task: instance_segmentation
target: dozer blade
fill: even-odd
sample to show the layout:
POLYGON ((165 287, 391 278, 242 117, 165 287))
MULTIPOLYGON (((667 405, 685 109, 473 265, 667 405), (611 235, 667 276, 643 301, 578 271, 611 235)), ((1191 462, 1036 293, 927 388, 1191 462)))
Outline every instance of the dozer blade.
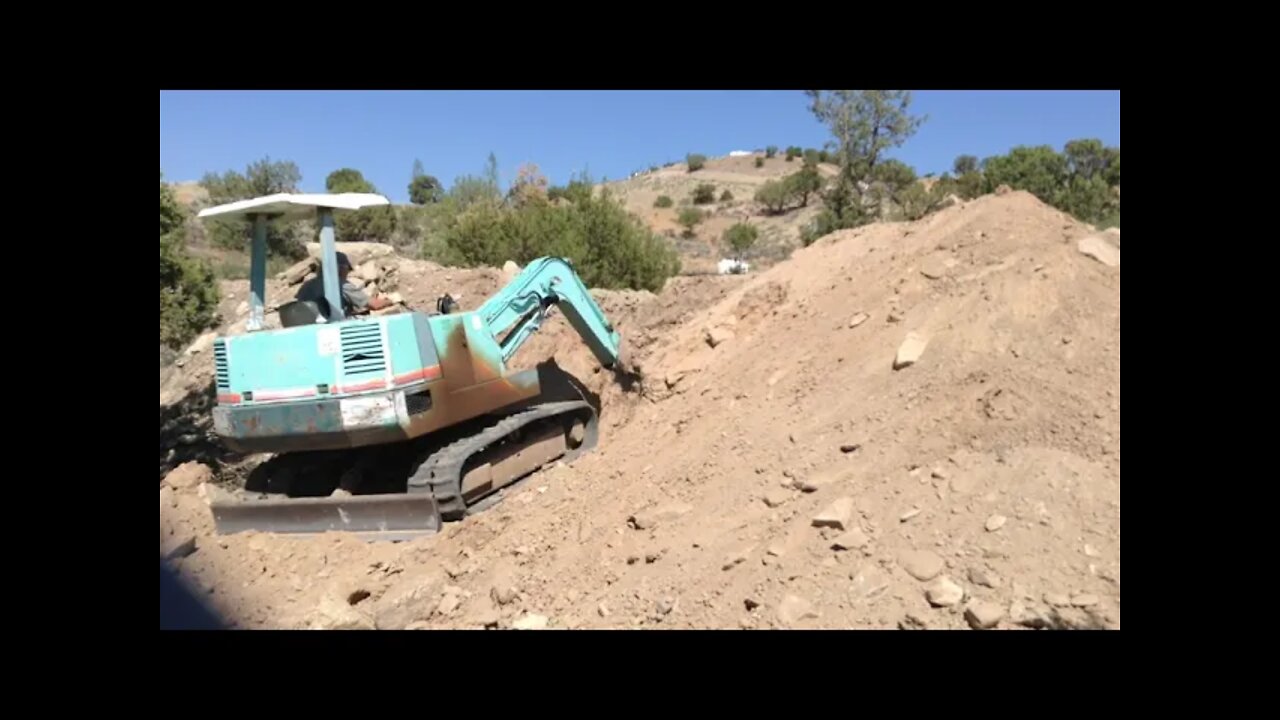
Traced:
POLYGON ((327 532, 349 532, 368 540, 398 541, 436 533, 441 529, 441 518, 435 498, 429 493, 399 493, 341 497, 267 499, 221 499, 210 504, 218 534, 230 534, 253 530, 264 532, 295 534, 315 534, 327 532))

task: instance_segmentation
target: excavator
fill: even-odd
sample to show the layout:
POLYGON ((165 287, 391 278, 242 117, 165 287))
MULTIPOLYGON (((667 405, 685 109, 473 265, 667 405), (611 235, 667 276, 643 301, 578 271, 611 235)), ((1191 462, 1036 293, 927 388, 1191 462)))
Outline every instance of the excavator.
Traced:
POLYGON ((212 345, 217 403, 212 410, 214 433, 234 452, 273 454, 250 473, 243 491, 214 490, 210 505, 220 535, 250 530, 298 534, 344 531, 369 540, 402 540, 439 531, 444 523, 491 506, 508 486, 552 462, 571 462, 597 443, 599 406, 586 389, 552 363, 514 373, 506 364, 557 307, 604 368, 623 373, 622 340, 566 258, 543 257, 530 262, 508 284, 474 310, 462 312, 448 295, 441 297, 434 312, 347 316, 342 302, 334 214, 390 204, 384 196, 366 193, 310 194, 282 193, 206 208, 198 217, 248 221, 253 228, 249 315, 244 334, 217 337, 212 345), (265 328, 267 223, 315 217, 319 228, 323 301, 289 301, 278 306, 281 328, 265 328))

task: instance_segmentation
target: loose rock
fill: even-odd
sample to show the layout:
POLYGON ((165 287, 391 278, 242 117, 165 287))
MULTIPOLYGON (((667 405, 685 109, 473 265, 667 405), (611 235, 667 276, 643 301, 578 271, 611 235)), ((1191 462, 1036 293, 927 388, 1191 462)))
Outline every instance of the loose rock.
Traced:
POLYGON ((1082 608, 1098 605, 1100 601, 1097 595, 1086 593, 1074 595, 1071 599, 1071 605, 1082 608))
POLYGON ((935 580, 926 590, 926 599, 933 605, 937 607, 949 607, 959 604, 964 598, 964 589, 948 577, 944 576, 935 580))
POLYGON ((1102 237, 1090 236, 1080 240, 1077 245, 1079 252, 1095 259, 1108 267, 1120 267, 1120 249, 1102 237))
POLYGON ((979 601, 968 604, 965 613, 965 619, 973 629, 987 629, 994 628, 1003 617, 1004 611, 1002 607, 990 602, 979 601))
POLYGON ((664 616, 670 614, 675 609, 677 602, 674 598, 667 596, 659 600, 656 605, 656 609, 659 615, 664 616))
POLYGON ((899 629, 904 630, 924 630, 929 628, 927 619, 916 613, 908 613, 898 624, 899 629))
POLYGON ((836 464, 830 465, 802 477, 794 473, 791 482, 792 487, 807 493, 816 491, 820 489, 834 484, 846 478, 852 471, 847 461, 842 461, 836 464))
POLYGON ((785 490, 780 488, 775 488, 766 492, 762 500, 768 507, 773 508, 779 507, 787 502, 791 498, 791 494, 785 490))
POLYGON ((537 630, 544 629, 548 626, 549 620, 546 616, 530 613, 513 622, 512 627, 517 630, 537 630))
POLYGON ((944 560, 934 552, 921 550, 903 552, 899 557, 899 564, 909 575, 922 582, 931 580, 939 575, 944 567, 944 560))
POLYGON ((506 605, 514 601, 518 595, 518 591, 516 587, 509 583, 502 583, 492 586, 490 596, 499 605, 506 605))
POLYGON ((745 548, 730 553, 726 558, 721 569, 726 571, 746 561, 750 557, 751 548, 745 548))
POLYGON ((635 529, 643 530, 651 529, 664 522, 669 522, 692 511, 694 506, 684 503, 678 503, 641 511, 628 518, 630 523, 635 529))
POLYGON ((910 332, 897 351, 893 366, 895 370, 906 368, 918 362, 926 348, 928 340, 922 333, 910 332))
POLYGON ((813 518, 812 523, 813 527, 830 527, 840 530, 848 529, 850 521, 854 508, 854 500, 849 497, 843 497, 836 500, 818 515, 813 518))
POLYGON ((851 328, 855 328, 866 322, 870 317, 869 313, 862 312, 857 313, 850 319, 848 327, 851 328))
POLYGON ((918 508, 914 508, 902 514, 899 518, 900 522, 906 522, 910 520, 919 515, 922 511, 918 508))
POLYGON ((854 452, 861 448, 861 444, 857 443, 848 443, 840 445, 840 451, 846 454, 854 452))
POLYGON ((792 625, 805 619, 815 619, 819 617, 809 601, 794 595, 788 595, 783 598, 778 607, 778 618, 784 625, 792 625))
POLYGON ((989 532, 995 532, 1001 529, 1005 524, 1008 518, 997 514, 988 518, 985 524, 985 529, 989 532))
POLYGON ((968 575, 969 580, 976 585, 989 588, 997 588, 1001 586, 1001 582, 999 577, 993 573, 982 568, 969 568, 968 575))

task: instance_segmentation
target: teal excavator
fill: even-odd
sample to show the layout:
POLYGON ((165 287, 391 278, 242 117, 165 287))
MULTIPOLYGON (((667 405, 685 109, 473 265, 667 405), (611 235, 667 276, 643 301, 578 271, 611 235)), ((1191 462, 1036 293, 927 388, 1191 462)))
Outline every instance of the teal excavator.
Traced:
POLYGON ((249 320, 245 334, 214 339, 213 350, 217 403, 212 412, 215 433, 234 452, 275 454, 251 472, 243 492, 216 491, 211 506, 219 533, 253 530, 288 533, 352 532, 370 539, 402 539, 439 530, 443 521, 454 520, 492 503, 501 489, 553 461, 570 461, 596 445, 599 409, 586 389, 552 363, 511 373, 506 364, 557 307, 603 366, 620 372, 621 339, 567 260, 551 257, 537 258, 476 310, 461 312, 447 295, 441 298, 435 311, 352 317, 344 315, 334 233, 334 214, 390 203, 379 194, 277 194, 205 209, 199 217, 241 218, 253 227, 249 320), (278 307, 282 328, 264 328, 267 222, 314 217, 319 224, 323 301, 291 301, 278 307))

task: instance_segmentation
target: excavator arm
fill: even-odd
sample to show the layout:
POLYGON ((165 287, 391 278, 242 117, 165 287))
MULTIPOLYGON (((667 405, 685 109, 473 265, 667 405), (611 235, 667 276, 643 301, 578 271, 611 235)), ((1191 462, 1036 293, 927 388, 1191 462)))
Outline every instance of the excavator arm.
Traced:
POLYGON ((613 369, 620 360, 621 339, 568 261, 560 258, 542 257, 531 262, 510 283, 482 305, 477 312, 490 331, 499 342, 504 362, 510 359, 540 326, 552 306, 559 306, 568 320, 604 367, 613 369), (512 328, 504 337, 499 334, 508 328, 512 328))

